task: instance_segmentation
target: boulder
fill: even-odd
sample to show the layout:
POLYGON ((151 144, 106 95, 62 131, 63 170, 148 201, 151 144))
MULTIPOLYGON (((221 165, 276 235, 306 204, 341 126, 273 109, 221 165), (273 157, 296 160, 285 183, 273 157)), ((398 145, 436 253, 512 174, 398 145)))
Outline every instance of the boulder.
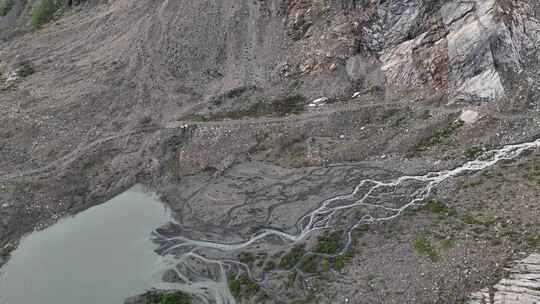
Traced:
POLYGON ((467 124, 474 124, 480 117, 479 113, 477 111, 466 109, 467 110, 463 110, 460 116, 460 120, 466 123, 467 124))
POLYGON ((494 14, 496 4, 494 0, 477 0, 468 3, 458 2, 449 2, 441 8, 444 24, 449 31, 447 38, 450 70, 449 71, 449 94, 451 99, 468 102, 481 101, 492 101, 504 95, 504 90, 499 73, 496 68, 496 64, 491 45, 494 38, 506 30, 505 25, 495 20, 494 14))

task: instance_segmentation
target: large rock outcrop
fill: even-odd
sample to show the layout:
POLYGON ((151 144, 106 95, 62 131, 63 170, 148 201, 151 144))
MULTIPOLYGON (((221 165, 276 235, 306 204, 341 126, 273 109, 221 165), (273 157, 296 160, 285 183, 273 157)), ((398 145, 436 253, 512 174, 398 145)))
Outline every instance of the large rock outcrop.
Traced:
POLYGON ((472 295, 468 304, 531 304, 540 303, 540 254, 535 253, 522 260, 515 262, 507 268, 509 275, 500 281, 493 287, 484 289, 472 295))
POLYGON ((528 84, 538 75, 535 45, 539 40, 538 34, 540 27, 537 18, 537 11, 529 2, 515 1, 478 0, 474 1, 429 1, 425 2, 409 1, 394 1, 389 4, 381 4, 374 12, 369 24, 362 28, 367 53, 378 57, 381 62, 381 68, 385 75, 387 87, 400 93, 425 87, 434 90, 446 91, 451 101, 461 101, 472 102, 493 101, 512 94, 515 83, 528 84))

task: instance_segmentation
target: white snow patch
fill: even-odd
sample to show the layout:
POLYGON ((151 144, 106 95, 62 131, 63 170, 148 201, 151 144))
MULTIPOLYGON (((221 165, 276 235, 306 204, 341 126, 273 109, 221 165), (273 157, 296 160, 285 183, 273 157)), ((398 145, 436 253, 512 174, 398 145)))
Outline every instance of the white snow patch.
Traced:
POLYGON ((324 105, 327 101, 328 103, 329 98, 325 97, 321 97, 321 98, 316 99, 312 101, 312 102, 308 104, 308 107, 316 107, 324 105))

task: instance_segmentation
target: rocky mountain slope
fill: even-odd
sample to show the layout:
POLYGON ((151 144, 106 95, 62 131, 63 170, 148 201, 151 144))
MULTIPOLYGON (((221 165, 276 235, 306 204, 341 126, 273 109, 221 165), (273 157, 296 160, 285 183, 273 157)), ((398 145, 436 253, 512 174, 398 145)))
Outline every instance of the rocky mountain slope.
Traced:
MULTIPOLYGON (((12 0, 5 16, 0 16, 0 153, 0 241, 5 259, 23 233, 46 227, 62 217, 103 202, 139 181, 160 192, 190 233, 234 240, 247 236, 257 227, 267 225, 288 227, 315 202, 350 188, 359 173, 349 166, 374 167, 372 174, 383 177, 453 168, 484 149, 536 139, 540 131, 540 53, 540 3, 521 0, 393 0, 221 0, 177 1, 157 0, 62 1, 49 21, 33 26, 33 10, 43 2, 12 0), (288 208, 273 218, 265 206, 244 210, 234 205, 276 199, 297 202, 295 214, 288 208), (301 181, 321 170, 326 174, 309 180, 310 186, 301 181)), ((461 216, 439 222, 436 216, 419 214, 372 228, 366 235, 365 255, 348 264, 347 274, 332 272, 331 293, 321 296, 320 303, 332 303, 344 294, 355 294, 346 302, 361 303, 455 303, 502 275, 502 268, 517 250, 533 250, 538 221, 533 215, 540 207, 534 204, 539 193, 534 155, 520 161, 533 169, 529 175, 510 165, 496 169, 514 179, 484 178, 486 191, 455 182, 445 185, 436 195, 452 202, 452 190, 467 196, 504 202, 509 194, 492 190, 502 184, 529 185, 509 200, 516 208, 529 209, 529 214, 500 209, 495 213, 488 205, 472 207, 454 200, 461 216), (468 227, 455 235, 458 246, 443 255, 442 263, 416 256, 410 245, 423 230, 447 230, 455 225, 468 227), (520 236, 513 240, 487 246, 474 231, 483 227, 486 239, 499 239, 498 230, 470 220, 471 215, 488 216, 501 226, 510 219, 509 229, 520 236), (399 276, 389 275, 400 268, 410 283, 404 287, 399 276), (386 235, 396 227, 402 227, 403 236, 394 238, 386 235), (364 268, 371 269, 378 277, 362 277, 364 268), (383 272, 373 265, 399 265, 383 272), (448 272, 444 278, 436 274, 445 264, 448 272)), ((310 276, 293 284, 288 299, 308 295, 310 276)), ((283 302, 282 295, 269 294, 267 301, 283 302)), ((245 301, 258 301, 247 295, 245 301)))

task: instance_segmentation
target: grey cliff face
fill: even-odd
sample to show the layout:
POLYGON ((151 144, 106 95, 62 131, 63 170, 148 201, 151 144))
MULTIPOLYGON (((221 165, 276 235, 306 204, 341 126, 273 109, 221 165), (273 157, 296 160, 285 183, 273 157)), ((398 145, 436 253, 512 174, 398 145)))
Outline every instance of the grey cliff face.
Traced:
POLYGON ((513 94, 513 83, 518 82, 531 85, 538 73, 537 50, 539 27, 537 19, 537 9, 527 2, 515 1, 510 5, 503 1, 431 1, 427 2, 409 1, 393 1, 391 5, 383 2, 373 9, 373 15, 361 32, 365 35, 363 40, 368 42, 364 48, 367 54, 380 60, 381 69, 386 77, 386 86, 399 92, 412 88, 426 87, 430 89, 446 91, 451 101, 479 102, 490 101, 513 94))

